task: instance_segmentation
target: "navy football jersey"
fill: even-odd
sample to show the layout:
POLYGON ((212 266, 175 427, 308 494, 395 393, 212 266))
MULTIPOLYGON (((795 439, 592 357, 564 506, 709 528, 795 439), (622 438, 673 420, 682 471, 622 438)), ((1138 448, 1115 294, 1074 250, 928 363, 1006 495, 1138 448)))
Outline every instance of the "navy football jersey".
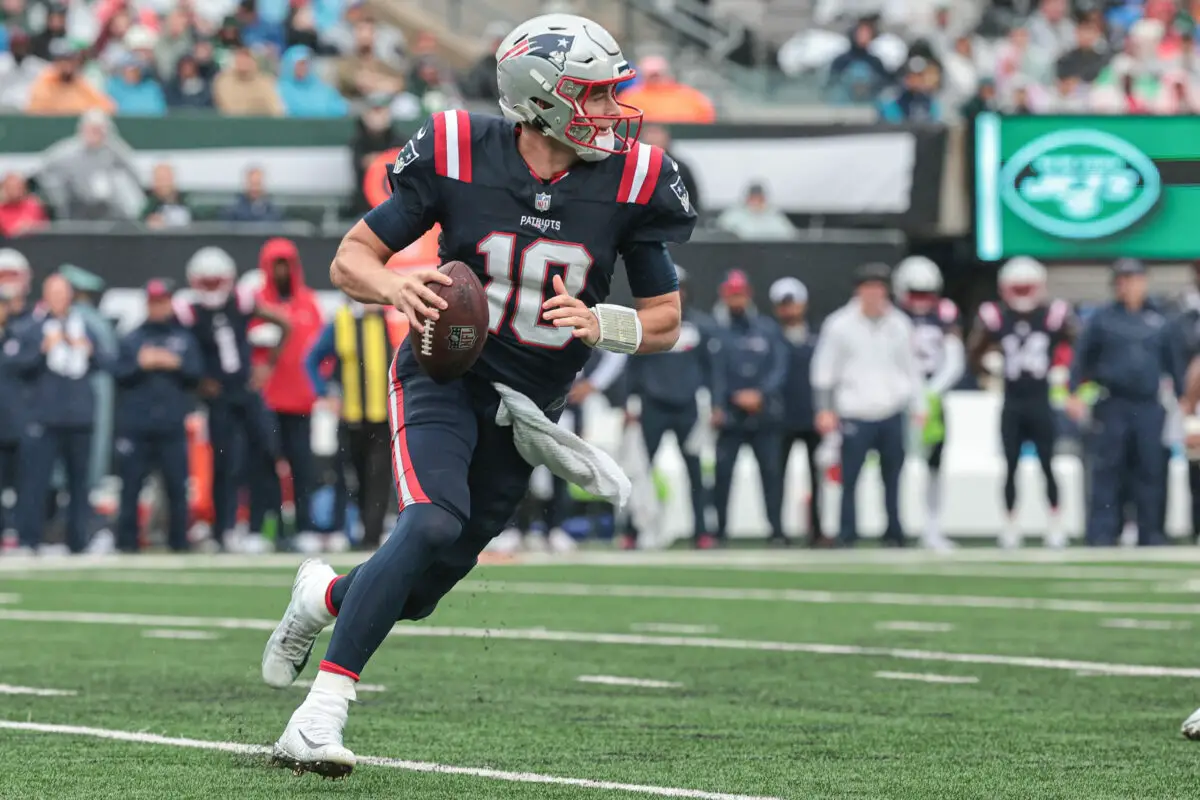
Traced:
POLYGON ((249 382, 251 349, 248 337, 248 331, 255 307, 254 292, 247 287, 237 287, 223 306, 215 309, 177 299, 174 305, 176 316, 183 325, 190 328, 199 346, 203 365, 202 378, 220 381, 225 395, 236 394, 246 388, 249 382))
MULTIPOLYGON (((553 296, 552 277, 561 276, 568 291, 591 307, 609 295, 617 258, 641 247, 665 248, 665 243, 687 241, 695 225, 695 214, 676 164, 660 149, 638 142, 630 153, 594 162, 581 162, 549 182, 533 176, 517 148, 518 126, 499 117, 458 111, 436 113, 403 148, 390 173, 394 194, 364 218, 369 227, 391 250, 401 250, 437 223, 441 226, 439 258, 444 262, 456 260, 470 265, 484 285, 490 309, 489 338, 472 372, 488 380, 504 382, 543 405, 563 394, 592 351, 567 328, 557 328, 542 320, 542 304, 553 296)), ((652 297, 675 291, 679 287, 672 263, 664 256, 661 270, 629 269, 628 280, 635 297, 652 297)))
POLYGON ((918 314, 906 309, 914 328, 914 350, 924 378, 928 380, 940 370, 945 360, 945 339, 948 334, 958 329, 961 323, 959 310, 955 303, 947 298, 941 298, 931 310, 925 313, 918 314))
POLYGON ((1004 361, 1005 396, 1017 398, 1033 398, 1049 400, 1048 374, 1053 364, 1054 350, 1069 337, 1070 305, 1063 300, 1055 300, 1047 305, 1042 305, 1027 313, 1020 313, 1002 303, 986 302, 980 306, 978 317, 991 340, 999 345, 1004 361))

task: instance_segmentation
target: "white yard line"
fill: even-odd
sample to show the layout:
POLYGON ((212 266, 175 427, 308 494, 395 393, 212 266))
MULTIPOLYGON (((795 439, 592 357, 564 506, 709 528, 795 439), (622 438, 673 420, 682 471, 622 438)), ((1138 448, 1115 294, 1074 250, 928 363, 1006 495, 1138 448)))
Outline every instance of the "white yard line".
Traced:
POLYGON ((20 695, 43 696, 75 696, 79 693, 74 690, 63 690, 21 686, 6 684, 0 684, 0 695, 20 695))
MULTIPOLYGON (((834 644, 784 642, 704 637, 658 636, 531 629, 444 627, 405 624, 394 627, 389 635, 420 638, 453 638, 528 641, 626 646, 669 647, 872 657, 1074 671, 1089 670, 1130 676, 1200 678, 1200 668, 1191 668, 1109 663, 1047 658, 947 652, 834 644)), ((185 617, 80 612, 29 611, 0 609, 0 621, 43 622, 232 629, 269 631, 275 628, 275 620, 228 618, 185 617)))
MULTIPOLYGON (((784 602, 808 604, 859 605, 1049 611, 1094 614, 1145 614, 1190 615, 1200 614, 1200 604, 1152 603, 996 596, 910 594, 893 592, 854 592, 794 589, 766 589, 545 582, 466 581, 458 585, 458 591, 539 596, 557 596, 692 600, 784 602)), ((284 576, 243 581, 246 576, 188 575, 158 575, 150 574, 131 574, 129 582, 156 585, 238 585, 290 587, 292 578, 284 576)), ((50 580, 90 581, 125 583, 125 577, 119 573, 105 576, 56 576, 50 580)), ((37 581, 40 576, 24 576, 37 581)))
MULTIPOLYGON (((766 553, 758 550, 705 552, 671 551, 656 553, 631 553, 603 551, 585 551, 567 556, 522 554, 510 564, 517 566, 664 567, 755 568, 770 570, 801 568, 811 565, 815 569, 869 566, 931 570, 967 569, 1001 571, 1012 565, 1038 565, 1065 570, 1075 570, 1091 564, 1169 563, 1175 565, 1200 564, 1200 548, 1087 549, 1082 548, 1054 551, 1031 548, 1015 551, 1002 551, 988 547, 970 547, 947 554, 932 554, 918 550, 902 551, 865 550, 828 552, 795 551, 766 553)), ((282 554, 256 556, 236 555, 146 555, 81 556, 59 559, 0 558, 0 573, 76 570, 132 569, 146 570, 265 569, 296 567, 303 557, 282 554)), ((326 559, 337 568, 352 566, 367 558, 362 554, 331 555, 326 559)), ((1000 577, 1021 577, 1015 574, 1004 574, 1000 577)))
POLYGON ((189 640, 214 640, 219 638, 218 634, 209 631, 181 629, 147 629, 142 632, 143 638, 160 639, 189 640))
MULTIPOLYGON (((632 784, 520 772, 511 772, 485 768, 465 767, 371 756, 358 756, 358 764, 416 772, 458 775, 517 783, 562 785, 604 791, 615 791, 673 798, 693 798, 697 800, 780 800, 776 798, 709 792, 689 789, 632 784)), ((77 726, 0 720, 0 729, 86 737, 141 744, 215 751, 244 755, 269 755, 272 749, 268 746, 161 736, 153 734, 77 726)))
POLYGON ((1187 621, 1118 618, 1104 620, 1100 622, 1101 627, 1119 629, 1154 630, 1160 631, 1185 630, 1191 628, 1191 623, 1187 621))
POLYGON ((878 671, 874 673, 874 677, 882 679, 912 681, 941 684, 974 684, 979 682, 979 678, 972 676, 955 676, 921 673, 892 672, 888 671, 878 671))
POLYGON ((631 678, 603 675, 585 675, 577 677, 576 681, 581 683, 614 686, 646 688, 682 688, 683 684, 676 682, 646 679, 631 678))
POLYGON ((688 635, 711 635, 719 632, 718 626, 669 623, 632 623, 629 628, 634 632, 688 635))
POLYGON ((946 633, 954 631, 954 625, 948 623, 905 621, 884 621, 876 623, 875 627, 877 630, 911 632, 946 633))

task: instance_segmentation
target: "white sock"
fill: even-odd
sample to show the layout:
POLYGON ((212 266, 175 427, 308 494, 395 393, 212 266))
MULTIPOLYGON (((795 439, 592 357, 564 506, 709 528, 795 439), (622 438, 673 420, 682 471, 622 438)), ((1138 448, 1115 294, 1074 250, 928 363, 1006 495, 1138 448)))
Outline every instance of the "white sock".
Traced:
POLYGON ((347 676, 322 670, 318 672, 310 690, 310 694, 322 693, 335 695, 350 701, 356 700, 356 692, 355 681, 347 676))
POLYGON ((927 513, 926 532, 929 537, 937 537, 940 533, 940 474, 936 472, 930 472, 927 480, 926 491, 927 513))

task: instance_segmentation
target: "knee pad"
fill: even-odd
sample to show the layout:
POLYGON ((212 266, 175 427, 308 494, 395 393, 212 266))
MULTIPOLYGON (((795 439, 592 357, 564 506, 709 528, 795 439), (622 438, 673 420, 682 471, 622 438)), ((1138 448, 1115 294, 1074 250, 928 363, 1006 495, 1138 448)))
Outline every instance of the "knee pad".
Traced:
POLYGON ((410 531, 409 536, 418 537, 429 549, 438 550, 448 547, 458 540, 463 530, 463 523, 455 514, 434 503, 423 503, 411 506, 404 511, 398 524, 407 527, 410 531), (407 515, 411 515, 411 519, 404 519, 407 515))

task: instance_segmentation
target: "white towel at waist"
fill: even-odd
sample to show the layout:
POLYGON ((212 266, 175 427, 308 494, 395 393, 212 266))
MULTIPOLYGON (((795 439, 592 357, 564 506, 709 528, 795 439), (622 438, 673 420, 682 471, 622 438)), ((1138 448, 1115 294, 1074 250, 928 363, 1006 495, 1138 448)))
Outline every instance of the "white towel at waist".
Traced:
POLYGON ((501 399, 496 418, 498 426, 512 426, 514 442, 518 451, 527 462, 535 466, 544 465, 554 474, 594 495, 604 497, 619 508, 624 506, 630 496, 632 489, 630 481, 612 457, 568 430, 553 423, 531 399, 504 384, 493 383, 501 399))

